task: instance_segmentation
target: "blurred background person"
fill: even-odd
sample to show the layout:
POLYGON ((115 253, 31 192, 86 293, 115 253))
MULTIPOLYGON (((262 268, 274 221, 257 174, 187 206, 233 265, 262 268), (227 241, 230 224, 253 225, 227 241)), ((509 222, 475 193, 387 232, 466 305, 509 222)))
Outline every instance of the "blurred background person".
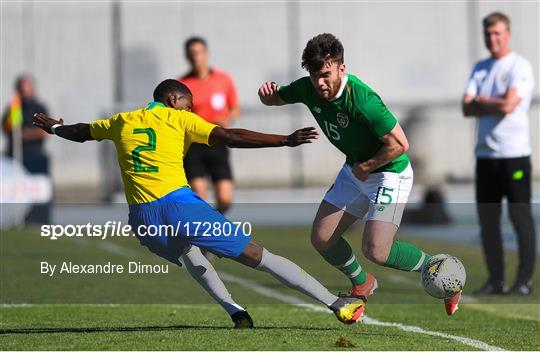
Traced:
POLYGON ((530 107, 534 84, 532 65, 523 57, 510 49, 511 34, 509 18, 504 13, 494 12, 483 19, 483 27, 485 44, 490 53, 490 57, 476 63, 471 74, 462 103, 464 116, 478 118, 476 150, 476 199, 481 231, 481 238, 489 275, 488 282, 474 293, 479 295, 498 294, 504 293, 504 259, 500 221, 501 215, 501 202, 504 196, 508 202, 509 215, 517 235, 518 245, 519 265, 516 281, 507 294, 527 295, 531 293, 536 250, 534 225, 531 209, 531 151, 528 112, 530 107))
MULTIPOLYGON (((200 37, 191 37, 185 43, 185 54, 190 66, 190 71, 178 80, 186 84, 193 93, 193 106, 192 111, 211 123, 227 128, 239 114, 238 96, 235 85, 230 75, 223 71, 209 66, 209 56, 207 43, 205 39, 200 37)), ((233 197, 233 176, 230 164, 228 147, 224 145, 207 146, 193 143, 190 148, 184 160, 184 164, 189 184, 193 190, 203 198, 207 198, 207 177, 211 178, 214 188, 216 207, 220 213, 224 213, 230 208, 233 197)))
MULTIPOLYGON (((10 158, 18 160, 30 174, 41 174, 49 176, 49 159, 44 148, 44 144, 47 134, 42 129, 38 128, 33 125, 33 114, 40 112, 47 113, 47 109, 44 104, 37 99, 36 94, 36 86, 33 78, 27 74, 23 74, 16 78, 14 95, 10 105, 4 111, 2 118, 2 128, 7 137, 7 148, 6 153, 10 158)), ((48 223, 50 211, 48 203, 44 205, 40 204, 33 207, 26 218, 26 222, 37 223, 48 223)))
POLYGON ((33 114, 40 112, 47 112, 45 105, 38 100, 36 96, 36 89, 34 81, 29 75, 23 74, 16 79, 15 86, 14 98, 8 108, 4 110, 2 122, 3 130, 8 139, 6 154, 11 158, 15 157, 18 141, 14 141, 13 131, 18 124, 21 130, 22 151, 22 163, 27 171, 33 174, 48 174, 49 170, 48 165, 49 161, 44 149, 44 142, 47 135, 46 133, 32 124, 33 114))

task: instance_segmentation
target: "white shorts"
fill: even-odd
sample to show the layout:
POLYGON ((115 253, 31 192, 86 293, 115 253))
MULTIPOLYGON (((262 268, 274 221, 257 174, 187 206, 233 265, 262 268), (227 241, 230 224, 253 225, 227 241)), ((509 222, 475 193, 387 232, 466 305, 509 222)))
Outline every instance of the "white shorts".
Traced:
POLYGON ((324 200, 345 211, 359 218, 366 216, 366 220, 376 220, 393 223, 399 227, 401 220, 405 205, 408 199, 413 183, 413 171, 410 163, 405 170, 400 173, 390 172, 380 172, 370 174, 367 180, 362 182, 353 175, 351 166, 345 163, 338 175, 334 184, 326 194, 324 200))

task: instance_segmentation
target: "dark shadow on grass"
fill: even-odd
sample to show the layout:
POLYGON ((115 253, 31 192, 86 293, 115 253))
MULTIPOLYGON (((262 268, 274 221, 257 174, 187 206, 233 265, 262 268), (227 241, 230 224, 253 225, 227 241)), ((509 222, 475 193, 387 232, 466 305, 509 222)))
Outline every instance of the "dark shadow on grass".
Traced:
MULTIPOLYGON (((375 296, 378 293, 397 293, 395 292, 404 293, 409 293, 413 294, 420 293, 424 293, 421 287, 402 287, 394 286, 390 285, 389 287, 388 285, 381 288, 377 288, 375 292, 375 296)), ((347 291, 348 289, 347 287, 331 286, 326 287, 332 292, 347 291)))
MULTIPOLYGON (((166 326, 152 326, 130 327, 100 327, 60 328, 28 328, 6 329, 0 329, 0 335, 11 334, 35 334, 58 333, 86 333, 109 332, 134 332, 157 331, 182 330, 230 330, 234 328, 231 326, 225 326, 183 325, 170 325, 166 326)), ((293 329, 313 331, 329 331, 336 330, 336 328, 330 328, 326 327, 322 328, 313 327, 291 326, 284 326, 280 327, 272 326, 265 326, 263 327, 256 327, 252 330, 286 329, 288 330, 293 329)))
MULTIPOLYGON (((386 285, 383 287, 378 287, 375 293, 384 292, 389 292, 396 293, 394 292, 409 293, 422 293, 423 291, 422 287, 420 286, 407 285, 399 286, 393 285, 386 285)), ((335 285, 325 285, 328 290, 333 293, 343 292, 343 293, 347 292, 350 287, 344 284, 343 286, 335 285)), ((270 288, 283 289, 283 285, 279 283, 265 283, 264 286, 270 288)))

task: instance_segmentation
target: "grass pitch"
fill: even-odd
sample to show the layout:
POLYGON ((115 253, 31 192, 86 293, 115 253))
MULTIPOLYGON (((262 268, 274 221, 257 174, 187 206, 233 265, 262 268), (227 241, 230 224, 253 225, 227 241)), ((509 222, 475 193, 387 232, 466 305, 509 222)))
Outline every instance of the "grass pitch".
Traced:
MULTIPOLYGON (((398 327, 361 324, 346 326, 338 322, 331 314, 311 310, 307 307, 285 304, 278 298, 253 290, 247 283, 256 283, 259 287, 314 303, 306 297, 283 286, 267 274, 245 268, 229 260, 217 259, 214 264, 218 271, 226 274, 224 278, 239 278, 241 281, 225 281, 234 299, 247 307, 255 322, 256 328, 252 330, 234 330, 227 314, 210 300, 186 272, 171 265, 168 274, 80 275, 47 276, 40 273, 40 262, 121 263, 139 261, 149 264, 164 264, 162 260, 141 247, 136 239, 61 239, 54 241, 40 238, 37 230, 3 232, 0 236, 0 260, 1 302, 5 304, 0 307, 0 349, 5 350, 475 350, 475 347, 450 338, 405 331, 398 327)), ((409 325, 435 332, 477 340, 492 346, 512 350, 540 350, 540 306, 538 293, 527 299, 470 297, 454 317, 447 317, 441 302, 427 296, 421 288, 418 274, 401 272, 372 265, 362 258, 359 251, 360 237, 355 233, 348 236, 365 268, 377 276, 380 287, 367 305, 366 316, 381 322, 409 325)), ((309 244, 309 230, 302 228, 254 228, 255 239, 273 251, 291 258, 334 292, 348 290, 348 284, 341 274, 324 262, 309 244)), ((479 247, 420 241, 403 234, 400 238, 415 243, 430 253, 452 253, 462 260, 469 273, 465 294, 483 283, 485 273, 479 247)), ((515 254, 508 254, 508 278, 512 279, 516 263, 515 254)), ((536 283, 540 283, 537 270, 536 283)))

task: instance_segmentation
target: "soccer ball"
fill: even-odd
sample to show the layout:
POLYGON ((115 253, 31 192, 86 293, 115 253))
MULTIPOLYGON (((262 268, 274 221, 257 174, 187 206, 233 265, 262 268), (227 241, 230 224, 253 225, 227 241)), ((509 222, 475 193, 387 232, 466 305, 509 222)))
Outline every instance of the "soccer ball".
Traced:
POLYGON ((466 279, 466 272, 464 267, 460 260, 453 256, 445 254, 439 254, 431 257, 426 265, 422 269, 422 283, 423 287, 427 293, 436 298, 442 299, 446 299, 451 297, 463 289, 466 279))

